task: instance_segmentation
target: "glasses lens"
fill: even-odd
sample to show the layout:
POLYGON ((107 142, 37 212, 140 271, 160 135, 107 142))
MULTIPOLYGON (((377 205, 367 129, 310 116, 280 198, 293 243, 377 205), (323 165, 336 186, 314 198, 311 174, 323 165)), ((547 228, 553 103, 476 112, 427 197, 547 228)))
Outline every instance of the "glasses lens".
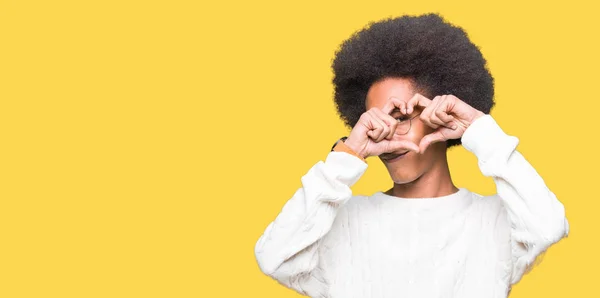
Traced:
POLYGON ((396 128, 396 133, 401 134, 406 134, 409 132, 411 125, 411 120, 407 119, 405 120, 399 121, 399 122, 396 128))

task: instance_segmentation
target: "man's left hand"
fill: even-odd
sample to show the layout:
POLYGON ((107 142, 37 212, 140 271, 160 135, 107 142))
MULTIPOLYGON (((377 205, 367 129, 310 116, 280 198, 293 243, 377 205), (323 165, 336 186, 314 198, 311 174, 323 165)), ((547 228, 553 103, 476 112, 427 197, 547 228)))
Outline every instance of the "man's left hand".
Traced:
POLYGON ((420 106, 425 108, 420 115, 420 119, 429 126, 433 128, 434 132, 424 136, 420 142, 419 147, 422 154, 430 144, 441 142, 451 139, 460 139, 468 127, 477 119, 485 114, 469 105, 453 95, 445 95, 437 96, 432 100, 420 95, 416 95, 407 104, 407 114, 412 113, 415 106, 420 106))

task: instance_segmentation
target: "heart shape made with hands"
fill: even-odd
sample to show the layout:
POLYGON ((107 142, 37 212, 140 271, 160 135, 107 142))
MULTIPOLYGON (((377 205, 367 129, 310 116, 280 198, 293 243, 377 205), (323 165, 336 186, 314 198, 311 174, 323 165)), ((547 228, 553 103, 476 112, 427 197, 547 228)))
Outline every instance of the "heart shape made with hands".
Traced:
POLYGON ((447 95, 435 96, 434 99, 430 99, 416 92, 416 94, 406 102, 392 96, 381 111, 388 114, 397 109, 405 115, 409 115, 418 107, 424 108, 419 118, 430 127, 434 129, 434 131, 424 136, 418 145, 421 155, 431 144, 448 140, 461 138, 468 127, 478 118, 486 114, 469 105, 453 95, 447 95))

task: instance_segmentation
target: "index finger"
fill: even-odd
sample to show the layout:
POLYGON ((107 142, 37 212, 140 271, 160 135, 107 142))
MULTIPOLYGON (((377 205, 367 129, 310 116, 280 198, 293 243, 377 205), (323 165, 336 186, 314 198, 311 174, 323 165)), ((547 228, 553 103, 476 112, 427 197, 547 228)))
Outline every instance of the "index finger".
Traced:
POLYGON ((414 108, 415 105, 423 107, 426 107, 430 105, 432 101, 428 98, 418 93, 417 93, 408 101, 407 106, 407 114, 411 114, 413 112, 414 108))
POLYGON ((388 100, 382 109, 384 113, 389 115, 394 109, 398 108, 398 109, 401 113, 406 114, 406 109, 407 103, 393 96, 388 99, 388 100))

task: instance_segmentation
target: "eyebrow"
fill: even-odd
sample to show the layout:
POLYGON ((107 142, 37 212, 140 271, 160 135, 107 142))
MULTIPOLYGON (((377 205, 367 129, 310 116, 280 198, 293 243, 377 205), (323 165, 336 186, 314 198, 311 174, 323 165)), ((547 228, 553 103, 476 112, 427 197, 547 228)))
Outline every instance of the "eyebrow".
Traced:
POLYGON ((389 113, 391 114, 398 113, 402 113, 402 111, 400 109, 396 107, 397 108, 395 108, 389 113))

